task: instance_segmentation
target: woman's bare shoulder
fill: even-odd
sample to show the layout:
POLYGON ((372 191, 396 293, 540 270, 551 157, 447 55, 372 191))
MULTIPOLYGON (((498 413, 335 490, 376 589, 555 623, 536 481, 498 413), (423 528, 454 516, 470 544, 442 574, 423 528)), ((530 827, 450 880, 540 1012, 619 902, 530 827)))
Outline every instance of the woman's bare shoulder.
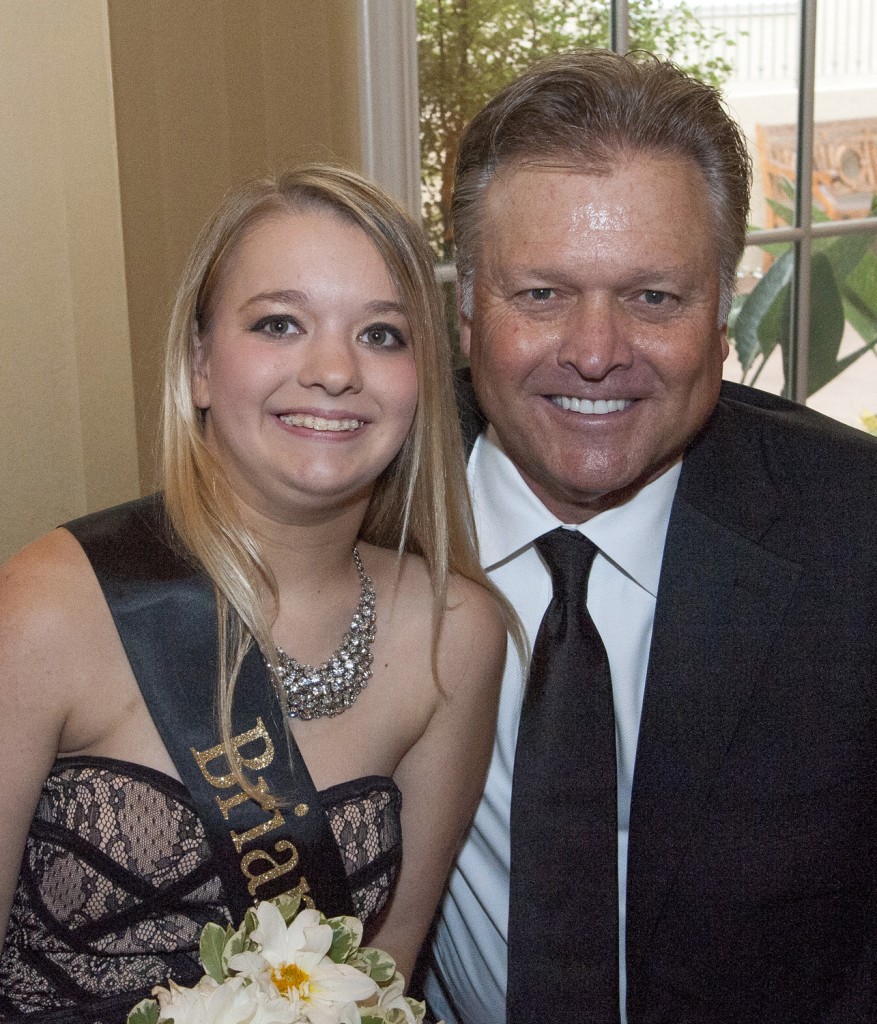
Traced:
POLYGON ((359 545, 367 571, 373 578, 378 594, 378 602, 390 602, 396 611, 403 609, 407 617, 421 618, 425 624, 431 621, 433 594, 431 581, 425 560, 420 556, 409 553, 400 554, 395 550, 368 545, 359 545))
POLYGON ((438 649, 439 671, 443 682, 456 680, 481 681, 490 688, 497 684, 505 657, 507 630, 506 619, 495 594, 486 587, 472 580, 453 575, 449 580, 446 610, 443 620, 438 649))
MULTIPOLYGON (((453 573, 448 576, 443 627, 458 640, 475 635, 495 644, 505 639, 506 627, 504 615, 496 596, 489 588, 471 579, 453 573)), ((408 615, 418 615, 431 626, 433 617, 434 591, 427 564, 424 558, 416 554, 406 553, 400 557, 396 551, 368 546, 366 552, 370 563, 375 566, 385 583, 392 584, 394 602, 402 606, 408 615)))
POLYGON ((467 616, 474 616, 485 625, 492 623, 505 632, 503 613, 496 595, 491 589, 478 582, 456 574, 451 574, 448 583, 447 605, 448 611, 453 612, 458 609, 467 616))
POLYGON ((0 732, 0 744, 5 764, 15 763, 21 775, 21 799, 32 801, 62 743, 62 737, 68 717, 82 696, 80 682, 95 657, 94 603, 100 602, 99 589, 82 549, 66 531, 57 530, 33 542, 0 568, 0 700, 5 710, 0 732))
MULTIPOLYGON (((506 621, 494 592, 479 583, 457 574, 448 577, 444 611, 441 615, 435 653, 443 691, 465 684, 468 679, 494 677, 494 667, 504 661, 506 637, 506 621)), ((419 555, 408 553, 399 556, 396 551, 369 547, 363 550, 363 556, 374 569, 384 584, 378 591, 378 611, 381 615, 382 596, 391 605, 387 618, 393 632, 413 657, 421 657, 426 664, 430 663, 435 627, 433 586, 426 561, 419 555)))
POLYGON ((99 673, 118 643, 110 614, 87 557, 77 541, 65 529, 57 529, 27 546, 0 569, 0 675, 9 680, 26 681, 35 698, 43 701, 65 717, 85 687, 97 681, 99 673))
POLYGON ((50 640, 49 634, 65 625, 65 621, 82 622, 95 598, 99 598, 99 588, 83 549, 68 531, 59 528, 29 544, 0 568, 0 621, 13 635, 21 630, 26 635, 35 630, 50 640))

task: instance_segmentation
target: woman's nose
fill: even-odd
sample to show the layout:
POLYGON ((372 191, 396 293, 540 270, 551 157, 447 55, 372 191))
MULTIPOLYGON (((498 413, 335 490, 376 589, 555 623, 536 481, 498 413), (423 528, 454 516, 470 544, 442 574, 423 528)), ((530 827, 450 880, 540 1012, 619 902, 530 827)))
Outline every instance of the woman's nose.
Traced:
POLYGON ((362 384, 359 361, 354 347, 356 343, 330 331, 320 331, 311 336, 304 347, 299 375, 300 383, 306 387, 318 387, 333 395, 360 390, 362 384))

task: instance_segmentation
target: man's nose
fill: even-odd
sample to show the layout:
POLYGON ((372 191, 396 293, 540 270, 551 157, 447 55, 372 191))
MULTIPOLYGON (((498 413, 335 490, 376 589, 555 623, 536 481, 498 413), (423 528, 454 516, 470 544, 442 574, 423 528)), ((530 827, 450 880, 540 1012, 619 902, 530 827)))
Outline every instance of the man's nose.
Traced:
POLYGON ((563 365, 571 366, 585 379, 600 380, 606 377, 612 370, 629 366, 632 358, 632 350, 629 328, 623 311, 610 295, 582 296, 575 304, 565 320, 557 360, 563 365))
POLYGON ((357 342, 333 330, 326 329, 314 333, 304 348, 299 374, 299 382, 306 387, 318 387, 333 395, 359 391, 362 386, 361 371, 356 346, 357 342))

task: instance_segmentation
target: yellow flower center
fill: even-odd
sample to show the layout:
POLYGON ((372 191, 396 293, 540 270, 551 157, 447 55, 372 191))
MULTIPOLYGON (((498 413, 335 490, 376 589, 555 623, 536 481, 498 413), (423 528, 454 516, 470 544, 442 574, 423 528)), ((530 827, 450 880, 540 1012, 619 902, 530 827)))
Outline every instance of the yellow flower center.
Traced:
POLYGON ((294 964, 288 964, 281 967, 272 969, 272 977, 275 985, 280 992, 285 995, 299 988, 310 980, 309 975, 294 964))

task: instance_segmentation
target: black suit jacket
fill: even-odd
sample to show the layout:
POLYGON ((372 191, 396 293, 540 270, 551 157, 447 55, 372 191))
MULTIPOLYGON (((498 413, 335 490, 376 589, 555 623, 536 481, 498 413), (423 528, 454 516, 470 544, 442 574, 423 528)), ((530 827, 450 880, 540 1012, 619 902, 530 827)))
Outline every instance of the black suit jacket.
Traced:
POLYGON ((711 420, 687 452, 671 514, 663 560, 636 761, 629 842, 627 971, 629 1024, 861 1024, 877 1022, 877 469, 877 442, 790 402, 728 383, 711 420))

